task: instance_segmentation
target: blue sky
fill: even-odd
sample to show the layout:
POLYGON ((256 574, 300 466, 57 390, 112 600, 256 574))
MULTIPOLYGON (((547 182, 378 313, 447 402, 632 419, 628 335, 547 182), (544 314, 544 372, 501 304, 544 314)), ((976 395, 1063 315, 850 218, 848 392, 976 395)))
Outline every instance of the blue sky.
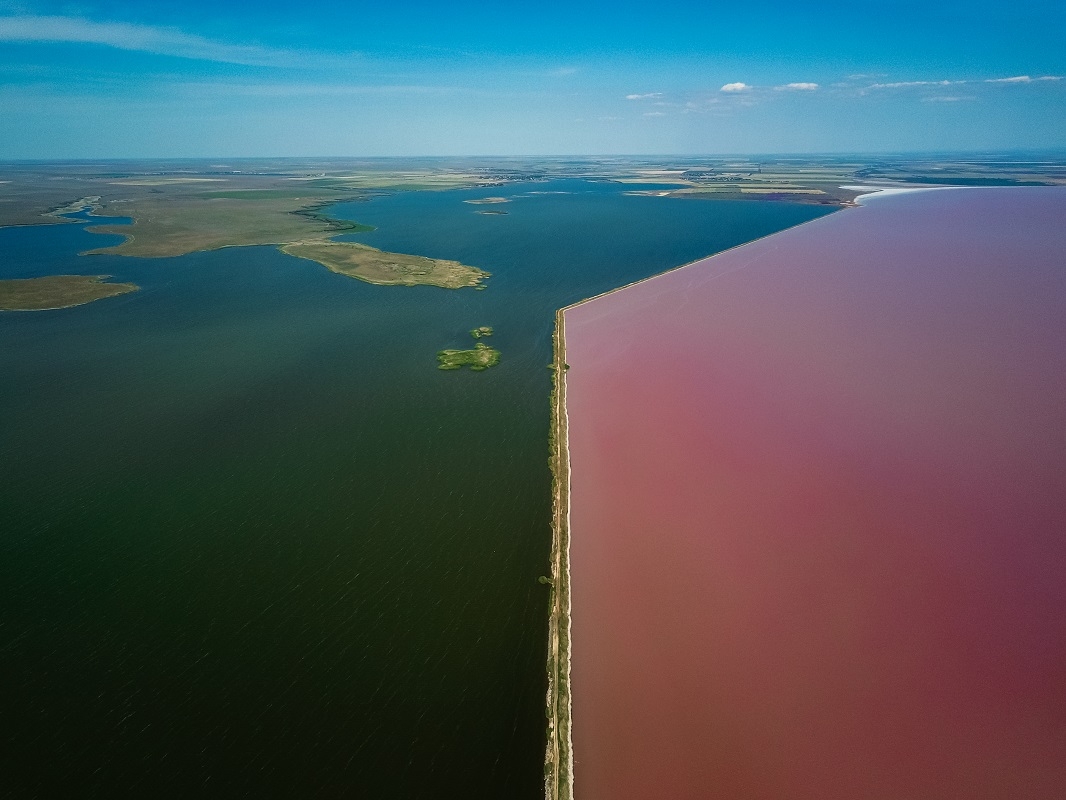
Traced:
POLYGON ((785 2, 705 3, 413 2, 397 6, 343 2, 243 4, 168 0, 48 3, 0 0, 0 158, 550 154, 794 153, 1066 149, 1066 2, 1043 2, 785 2))

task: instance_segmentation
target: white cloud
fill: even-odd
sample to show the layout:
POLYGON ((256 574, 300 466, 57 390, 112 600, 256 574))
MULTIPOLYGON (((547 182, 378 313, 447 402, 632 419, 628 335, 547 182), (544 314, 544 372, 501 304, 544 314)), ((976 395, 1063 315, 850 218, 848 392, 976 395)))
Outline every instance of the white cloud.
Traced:
POLYGON ((201 60, 250 65, 292 65, 301 59, 297 54, 271 48, 226 43, 183 32, 178 29, 117 22, 98 22, 76 17, 20 15, 0 17, 0 41, 17 42, 59 42, 102 45, 119 49, 201 60))
POLYGON ((733 83, 727 83, 721 87, 720 91, 725 92, 742 92, 750 90, 752 87, 742 82, 735 82, 733 83))
POLYGON ((560 67, 550 72, 549 75, 553 77, 564 77, 576 74, 579 69, 572 67, 560 67))
POLYGON ((819 88, 819 84, 811 82, 795 82, 775 87, 776 90, 783 91, 814 91, 819 88))
POLYGON ((666 112, 656 111, 646 112, 642 116, 649 117, 659 117, 666 116, 666 112))
POLYGON ((635 100, 652 99, 662 97, 664 93, 658 92, 651 92, 653 93, 637 94, 629 94, 625 96, 625 99, 630 100, 635 100))
POLYGON ((922 99, 922 102, 939 103, 948 103, 959 102, 967 98, 965 98, 958 96, 930 96, 922 99))

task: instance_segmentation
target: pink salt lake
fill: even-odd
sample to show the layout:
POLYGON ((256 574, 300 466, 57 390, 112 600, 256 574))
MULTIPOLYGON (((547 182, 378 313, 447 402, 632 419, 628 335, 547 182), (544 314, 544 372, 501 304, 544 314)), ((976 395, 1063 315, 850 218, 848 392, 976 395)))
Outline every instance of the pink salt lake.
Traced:
POLYGON ((731 800, 1066 798, 1066 188, 944 189, 881 197, 564 311, 571 485, 572 676, 575 795, 581 800, 723 798, 731 800))

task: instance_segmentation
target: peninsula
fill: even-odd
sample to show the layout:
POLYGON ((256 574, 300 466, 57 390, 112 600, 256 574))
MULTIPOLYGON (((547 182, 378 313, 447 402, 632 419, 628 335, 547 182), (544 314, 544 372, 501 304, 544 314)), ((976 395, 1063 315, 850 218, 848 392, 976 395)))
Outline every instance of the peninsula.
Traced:
POLYGON ((88 276, 78 275, 53 275, 39 278, 0 280, 0 311, 25 311, 54 310, 82 305, 98 300, 139 290, 139 286, 131 283, 106 283, 107 275, 88 276))
MULTIPOLYGON (((120 214, 133 217, 133 225, 95 225, 86 229, 93 233, 123 235, 126 240, 117 245, 90 250, 87 254, 109 254, 145 257, 173 257, 193 252, 252 245, 276 245, 287 254, 317 262, 336 273, 380 285, 427 285, 449 288, 478 287, 490 273, 458 262, 382 251, 364 244, 332 241, 332 237, 342 233, 360 233, 374 230, 371 226, 332 218, 321 211, 325 205, 345 199, 299 189, 236 190, 187 195, 149 197, 108 205, 103 215, 120 214)), ((65 211, 93 209, 100 198, 86 198, 66 207, 65 211)))

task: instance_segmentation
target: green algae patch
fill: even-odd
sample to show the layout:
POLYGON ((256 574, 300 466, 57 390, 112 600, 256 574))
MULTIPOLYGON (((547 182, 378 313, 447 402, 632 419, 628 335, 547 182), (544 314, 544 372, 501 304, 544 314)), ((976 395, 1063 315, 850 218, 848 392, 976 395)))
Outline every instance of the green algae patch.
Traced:
POLYGON ((482 371, 499 363, 500 357, 500 351, 478 342, 472 350, 445 349, 438 353, 439 369, 444 370, 458 370, 465 366, 469 366, 472 371, 482 371))
POLYGON ((106 283, 107 275, 90 276, 74 275, 54 275, 39 278, 0 280, 0 311, 35 311, 63 309, 85 304, 98 300, 139 290, 138 286, 131 283, 106 283))

